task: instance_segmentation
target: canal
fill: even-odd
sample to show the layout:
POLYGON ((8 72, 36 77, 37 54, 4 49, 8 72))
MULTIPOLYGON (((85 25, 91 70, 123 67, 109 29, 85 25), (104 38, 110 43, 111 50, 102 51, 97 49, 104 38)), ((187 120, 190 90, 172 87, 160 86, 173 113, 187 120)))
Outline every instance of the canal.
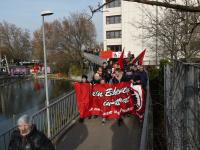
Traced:
MULTIPOLYGON (((44 106, 45 106, 45 84, 43 79, 27 79, 25 80, 21 80, 0 88, 0 134, 8 129, 14 125, 17 119, 21 114, 26 113, 31 114, 35 112, 44 106)), ((57 97, 72 90, 73 86, 72 82, 71 82, 64 80, 48 80, 48 85, 50 102, 54 101, 56 97, 57 97)))

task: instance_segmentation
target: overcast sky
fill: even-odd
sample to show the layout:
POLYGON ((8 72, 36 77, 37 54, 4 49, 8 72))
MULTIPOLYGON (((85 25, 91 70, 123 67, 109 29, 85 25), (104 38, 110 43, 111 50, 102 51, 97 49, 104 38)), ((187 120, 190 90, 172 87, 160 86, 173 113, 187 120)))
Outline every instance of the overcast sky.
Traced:
MULTIPOLYGON (((97 6, 98 2, 102 2, 102 0, 1 0, 0 9, 0 22, 4 21, 15 24, 19 27, 27 29, 32 33, 35 30, 39 28, 42 24, 42 19, 40 15, 41 11, 46 10, 50 10, 54 12, 55 14, 51 16, 46 17, 45 20, 47 21, 51 21, 55 19, 62 19, 63 17, 67 17, 70 13, 77 12, 82 12, 82 11, 90 13, 89 6, 88 8, 89 5, 93 6, 97 6)), ((102 17, 102 13, 96 13, 92 19, 95 24, 97 32, 97 39, 99 42, 103 41, 102 17)))

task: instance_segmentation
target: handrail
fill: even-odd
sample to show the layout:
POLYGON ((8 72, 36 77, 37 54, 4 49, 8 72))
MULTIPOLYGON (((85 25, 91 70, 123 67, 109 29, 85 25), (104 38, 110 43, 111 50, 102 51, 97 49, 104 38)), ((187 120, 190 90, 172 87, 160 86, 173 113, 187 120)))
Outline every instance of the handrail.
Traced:
MULTIPOLYGON (((59 98, 57 98, 59 99, 51 103, 48 107, 51 107, 59 102, 63 100, 63 98, 67 97, 75 92, 73 90, 71 91, 65 95, 59 98)), ((32 117, 33 117, 38 114, 47 109, 47 106, 44 107, 32 115, 32 117)))
MULTIPOLYGON (((49 105, 50 117, 51 135, 50 139, 52 139, 53 140, 62 130, 64 128, 68 125, 70 124, 70 122, 78 116, 78 111, 76 105, 75 95, 75 91, 74 90, 72 91, 66 95, 63 96, 56 101, 49 105)), ((32 116, 33 123, 36 124, 37 128, 42 131, 47 135, 47 126, 46 111, 47 107, 45 107, 39 111, 32 116)))
MULTIPOLYGON (((58 98, 59 99, 49 105, 50 115, 51 131, 51 135, 50 139, 53 140, 63 131, 63 129, 68 127, 72 121, 73 120, 78 116, 78 112, 76 102, 75 91, 73 90, 65 95, 58 98)), ((38 130, 43 131, 47 136, 47 130, 46 111, 47 107, 44 107, 32 115, 33 122, 37 127, 38 130)), ((0 150, 7 150, 9 141, 10 140, 12 131, 16 129, 16 126, 12 128, 0 135, 0 150)))
POLYGON ((153 149, 152 147, 153 143, 151 142, 153 142, 151 134, 153 134, 153 131, 151 129, 151 123, 153 123, 153 120, 151 118, 152 113, 151 106, 152 108, 151 103, 152 103, 150 94, 149 89, 149 84, 148 82, 147 91, 146 100, 145 111, 143 124, 141 136, 140 145, 140 150, 149 150, 153 149))

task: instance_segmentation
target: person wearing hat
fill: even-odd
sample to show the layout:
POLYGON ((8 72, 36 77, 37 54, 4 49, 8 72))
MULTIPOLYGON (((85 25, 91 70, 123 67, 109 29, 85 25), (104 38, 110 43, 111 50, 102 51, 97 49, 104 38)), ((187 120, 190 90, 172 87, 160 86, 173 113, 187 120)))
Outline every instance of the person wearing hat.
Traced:
POLYGON ((33 125, 31 120, 29 116, 27 115, 23 115, 18 119, 17 124, 18 128, 12 133, 8 148, 8 150, 55 150, 55 149, 52 143, 42 132, 38 131, 35 125, 33 125))

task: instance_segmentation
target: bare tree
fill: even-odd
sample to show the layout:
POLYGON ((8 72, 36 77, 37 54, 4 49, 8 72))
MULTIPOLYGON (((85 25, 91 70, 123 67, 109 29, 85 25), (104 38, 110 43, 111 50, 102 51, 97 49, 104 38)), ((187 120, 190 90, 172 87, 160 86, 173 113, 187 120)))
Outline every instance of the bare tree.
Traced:
POLYGON ((64 30, 65 36, 65 42, 69 44, 66 45, 75 52, 75 55, 77 55, 77 51, 79 53, 84 49, 89 48, 96 43, 96 32, 94 24, 90 21, 88 21, 88 19, 87 15, 83 13, 79 14, 78 13, 76 14, 71 14, 71 16, 67 19, 66 17, 63 21, 64 30))
POLYGON ((0 22, 0 27, 1 37, 3 40, 4 45, 3 50, 2 50, 4 54, 6 54, 8 57, 8 59, 20 60, 24 60, 28 59, 28 54, 30 51, 31 47, 30 40, 30 36, 29 32, 18 27, 16 25, 5 22, 1 23, 0 22))
MULTIPOLYGON (((91 47, 96 44, 96 32, 94 24, 90 21, 88 19, 88 15, 87 15, 83 13, 75 13, 77 14, 72 14, 67 18, 62 19, 64 20, 56 20, 51 23, 45 23, 45 28, 46 44, 47 50, 51 50, 51 53, 49 53, 50 59, 57 63, 50 54, 55 56, 55 51, 59 52, 56 55, 64 55, 62 60, 64 60, 64 58, 68 58, 68 60, 63 61, 63 65, 65 63, 71 64, 69 63, 77 64, 77 66, 81 67, 83 63, 83 56, 82 54, 83 50, 91 47), (60 51, 64 52, 65 53, 60 53, 60 51)), ((33 46, 34 48, 34 56, 39 59, 43 59, 42 34, 42 30, 40 29, 34 32, 33 46)))
MULTIPOLYGON (((45 22, 45 32, 46 46, 48 50, 54 50, 59 49, 59 46, 62 41, 63 37, 62 25, 60 21, 56 20, 51 23, 49 23, 45 22)), ((42 32, 42 27, 34 32, 34 37, 32 42, 34 50, 33 53, 33 57, 37 59, 43 60, 43 40, 42 42, 43 37, 42 32)))
MULTIPOLYGON (((200 39, 199 30, 198 25, 200 24, 199 19, 199 13, 195 13, 181 12, 174 10, 170 9, 160 10, 159 22, 156 18, 157 17, 150 12, 147 12, 146 15, 148 19, 145 21, 141 27, 147 31, 146 33, 147 33, 145 37, 147 39, 152 38, 156 38, 157 36, 158 40, 159 48, 160 52, 159 52, 162 57, 167 57, 171 59, 185 58, 187 60, 193 58, 200 52, 200 48, 198 42, 200 39)), ((193 5, 194 1, 190 1, 186 0, 188 1, 182 1, 188 4, 186 5, 193 5)), ((153 43, 151 46, 156 44, 153 43)))
POLYGON ((41 32, 42 34, 41 30, 38 30, 34 32, 33 35, 34 36, 32 41, 33 49, 33 53, 32 58, 35 59, 43 60, 43 51, 42 40, 42 36, 41 32))

